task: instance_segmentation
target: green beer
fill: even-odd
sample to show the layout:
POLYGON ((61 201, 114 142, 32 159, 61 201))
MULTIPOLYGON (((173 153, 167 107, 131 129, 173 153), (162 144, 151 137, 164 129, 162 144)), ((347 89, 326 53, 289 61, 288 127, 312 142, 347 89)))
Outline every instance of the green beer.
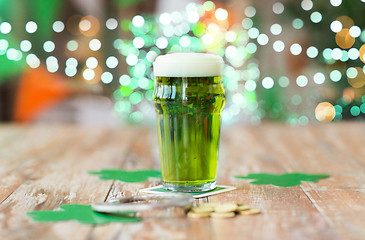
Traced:
POLYGON ((158 57, 154 63, 155 85, 153 100, 156 110, 163 185, 166 189, 176 191, 207 191, 215 188, 215 181, 217 168, 221 120, 221 114, 225 103, 224 90, 222 82, 221 73, 223 62, 221 58, 211 54, 181 53, 176 53, 158 57))

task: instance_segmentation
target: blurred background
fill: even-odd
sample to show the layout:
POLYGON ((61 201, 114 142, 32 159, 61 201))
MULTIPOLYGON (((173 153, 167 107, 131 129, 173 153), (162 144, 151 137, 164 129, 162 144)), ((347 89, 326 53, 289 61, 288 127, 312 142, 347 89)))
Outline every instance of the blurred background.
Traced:
POLYGON ((152 103, 153 82, 152 63, 157 56, 170 52, 210 52, 221 56, 225 59, 224 79, 227 101, 222 120, 227 124, 240 121, 249 124, 258 124, 264 121, 276 121, 294 125, 305 125, 309 123, 365 119, 365 0, 282 0, 222 0, 218 1, 178 0, 0 0, 0 122, 56 122, 94 124, 109 126, 127 123, 149 124, 155 122, 155 113, 152 103))

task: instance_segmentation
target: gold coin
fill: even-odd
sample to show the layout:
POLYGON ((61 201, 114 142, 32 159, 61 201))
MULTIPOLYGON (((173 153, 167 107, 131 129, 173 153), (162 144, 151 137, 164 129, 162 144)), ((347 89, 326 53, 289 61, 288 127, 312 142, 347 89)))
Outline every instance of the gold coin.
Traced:
POLYGON ((260 210, 258 209, 248 209, 250 210, 240 211, 239 210, 239 214, 244 215, 252 215, 259 214, 260 212, 260 210))
POLYGON ((211 217, 216 218, 231 218, 235 216, 235 213, 233 212, 213 212, 212 214, 211 212, 211 217))
POLYGON ((220 204, 216 203, 203 203, 197 206, 200 207, 210 207, 214 208, 220 204))
POLYGON ((210 215, 210 213, 200 213, 189 211, 191 212, 188 212, 187 216, 190 218, 202 218, 209 217, 210 215))
POLYGON ((233 203, 225 203, 227 204, 222 204, 217 206, 216 208, 215 206, 215 212, 220 213, 226 213, 233 212, 237 210, 237 205, 233 203))
POLYGON ((197 206, 199 207, 195 207, 191 209, 193 212, 198 213, 210 213, 214 211, 214 208, 212 207, 207 206, 203 207, 201 206, 197 206))
POLYGON ((250 207, 246 205, 240 205, 237 207, 237 211, 245 211, 250 209, 250 207))

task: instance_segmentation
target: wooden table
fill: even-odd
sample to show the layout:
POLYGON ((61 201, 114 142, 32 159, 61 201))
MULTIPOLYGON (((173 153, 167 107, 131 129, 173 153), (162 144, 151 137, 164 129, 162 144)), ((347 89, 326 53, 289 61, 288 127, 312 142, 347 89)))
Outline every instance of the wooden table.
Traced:
POLYGON ((290 127, 279 124, 265 124, 258 126, 232 125, 222 129, 221 147, 218 184, 237 186, 237 190, 197 200, 201 202, 243 202, 253 207, 261 209, 262 213, 254 216, 240 216, 230 219, 190 219, 186 218, 150 219, 137 223, 115 223, 98 226, 82 225, 75 221, 52 223, 35 223, 25 214, 29 211, 57 209, 60 205, 73 203, 86 204, 103 201, 113 197, 137 194, 139 189, 158 184, 159 180, 152 180, 141 183, 122 183, 118 181, 101 181, 94 175, 88 175, 86 171, 107 168, 118 168, 131 169, 152 168, 159 169, 159 163, 156 128, 140 127, 122 127, 115 129, 106 129, 89 126, 45 125, 17 126, 0 124, 0 239, 225 239, 359 239, 365 239, 365 123, 347 123, 322 124, 300 127, 290 127), (286 188, 269 185, 252 185, 246 180, 232 178, 234 176, 257 172, 281 173, 298 171, 309 173, 327 173, 332 176, 317 183, 304 182, 299 186, 286 188))

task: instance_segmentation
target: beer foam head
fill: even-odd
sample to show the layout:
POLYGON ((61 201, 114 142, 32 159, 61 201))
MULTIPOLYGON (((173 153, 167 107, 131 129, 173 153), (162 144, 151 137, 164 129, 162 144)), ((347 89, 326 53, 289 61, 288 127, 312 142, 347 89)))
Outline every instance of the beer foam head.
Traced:
POLYGON ((203 53, 171 53, 157 57, 153 65, 154 72, 154 76, 169 77, 195 77, 216 76, 220 76, 222 75, 224 63, 222 58, 216 55, 203 53))

